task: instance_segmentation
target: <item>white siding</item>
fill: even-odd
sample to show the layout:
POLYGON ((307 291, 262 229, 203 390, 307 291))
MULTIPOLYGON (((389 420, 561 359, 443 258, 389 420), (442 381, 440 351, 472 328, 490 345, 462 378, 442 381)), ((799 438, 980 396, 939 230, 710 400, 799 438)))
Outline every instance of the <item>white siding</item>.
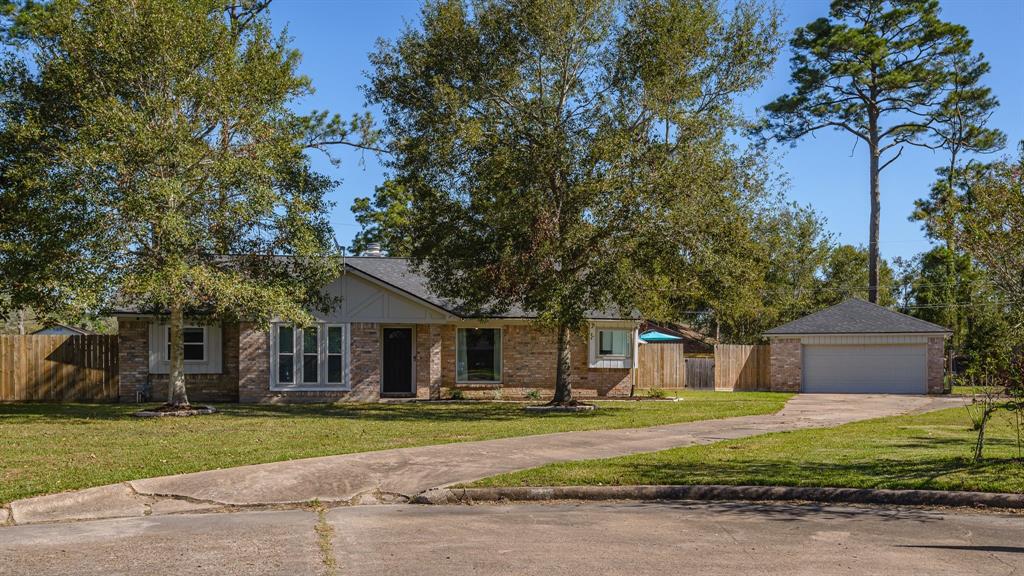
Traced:
POLYGON ((438 309, 415 298, 405 296, 401 292, 351 272, 347 272, 328 286, 327 291, 332 296, 342 298, 340 305, 326 314, 316 311, 312 312, 319 321, 331 323, 347 323, 358 322, 404 324, 445 323, 449 321, 449 315, 438 309))

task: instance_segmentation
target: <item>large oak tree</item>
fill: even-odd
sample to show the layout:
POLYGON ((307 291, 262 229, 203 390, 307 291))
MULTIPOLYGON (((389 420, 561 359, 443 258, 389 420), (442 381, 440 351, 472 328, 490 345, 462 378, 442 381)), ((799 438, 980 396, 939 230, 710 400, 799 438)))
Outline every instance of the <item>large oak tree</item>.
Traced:
POLYGON ((8 14, 0 107, 0 145, 3 222, 0 226, 0 265, 8 307, 30 305, 45 312, 98 311, 114 302, 169 316, 171 337, 169 404, 188 405, 183 372, 182 326, 185 318, 196 315, 263 322, 275 317, 306 323, 310 306, 330 306, 319 290, 337 271, 338 263, 324 194, 334 183, 311 169, 306 150, 351 142, 358 134, 368 135, 365 117, 346 122, 323 113, 297 115, 290 106, 312 89, 309 80, 296 72, 300 54, 288 45, 288 37, 270 32, 266 0, 56 0, 46 3, 18 2, 8 14))
POLYGON ((385 111, 384 135, 392 156, 389 166, 409 197, 407 238, 412 238, 411 254, 439 294, 462 302, 468 311, 497 311, 517 307, 538 312, 540 323, 557 333, 558 351, 555 403, 572 404, 569 341, 583 335, 589 311, 610 310, 656 318, 670 316, 674 301, 742 286, 741 244, 730 239, 747 234, 748 166, 726 141, 729 131, 742 123, 733 101, 736 95, 758 86, 772 65, 777 48, 775 14, 753 2, 740 2, 724 13, 717 2, 698 0, 480 0, 469 2, 450 0, 427 3, 417 24, 409 27, 393 42, 382 41, 372 60, 368 97, 385 111))

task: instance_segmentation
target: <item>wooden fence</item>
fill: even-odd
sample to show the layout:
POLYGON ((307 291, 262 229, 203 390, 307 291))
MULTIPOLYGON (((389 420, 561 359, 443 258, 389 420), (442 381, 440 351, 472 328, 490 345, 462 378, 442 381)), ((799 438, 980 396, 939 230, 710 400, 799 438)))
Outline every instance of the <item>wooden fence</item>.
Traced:
POLYGON ((686 375, 685 366, 684 343, 660 343, 658 344, 643 344, 639 346, 638 352, 637 389, 648 390, 653 388, 670 389, 684 389, 686 375))
POLYGON ((770 390, 770 345, 715 345, 715 390, 724 390, 749 391, 756 390, 770 390))
POLYGON ((0 335, 0 401, 57 401, 70 400, 104 402, 112 402, 118 400, 118 348, 117 335, 56 336, 35 335, 23 336, 0 335))

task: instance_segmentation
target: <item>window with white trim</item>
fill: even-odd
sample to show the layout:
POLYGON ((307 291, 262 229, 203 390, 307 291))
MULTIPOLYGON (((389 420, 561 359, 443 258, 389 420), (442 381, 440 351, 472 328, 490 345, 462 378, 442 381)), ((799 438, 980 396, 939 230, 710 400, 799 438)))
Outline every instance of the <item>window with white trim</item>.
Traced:
POLYGON ((274 324, 271 331, 271 364, 272 388, 287 389, 347 389, 348 332, 347 325, 321 323, 304 328, 283 324, 274 324))
POLYGON ((621 358, 629 355, 630 336, 631 330, 613 329, 601 329, 597 331, 598 346, 597 351, 598 357, 612 357, 621 358))
POLYGON ((458 383, 500 383, 502 371, 501 331, 497 328, 458 328, 457 333, 456 360, 457 370, 456 378, 458 383))
MULTIPOLYGON (((205 327, 187 326, 182 328, 183 342, 184 361, 189 362, 205 362, 207 358, 207 336, 205 327)), ((169 361, 171 356, 171 347, 170 326, 165 328, 165 334, 166 346, 164 359, 169 361)))

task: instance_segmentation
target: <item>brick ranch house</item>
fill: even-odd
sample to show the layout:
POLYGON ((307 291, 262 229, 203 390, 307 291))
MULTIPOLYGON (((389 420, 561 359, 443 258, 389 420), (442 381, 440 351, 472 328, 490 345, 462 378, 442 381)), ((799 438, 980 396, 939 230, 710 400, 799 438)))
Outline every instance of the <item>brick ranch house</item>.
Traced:
MULTIPOLYGON (((543 397, 552 395, 556 364, 556 335, 532 325, 533 315, 517 310, 491 317, 460 316, 455 307, 430 294, 422 277, 410 269, 407 259, 371 256, 346 258, 342 275, 326 288, 342 302, 333 312, 316 315, 317 325, 305 329, 275 322, 268 331, 249 323, 187 323, 184 336, 186 387, 191 401, 256 403, 283 402, 372 401, 389 397, 441 399, 460 389, 467 398, 521 397, 536 389, 543 397)), ((574 339, 571 345, 572 362, 571 381, 576 395, 594 397, 628 397, 634 383, 638 320, 612 314, 592 312, 587 337, 574 339)), ((119 401, 165 400, 169 372, 167 320, 127 309, 116 312, 119 331, 119 401)))

